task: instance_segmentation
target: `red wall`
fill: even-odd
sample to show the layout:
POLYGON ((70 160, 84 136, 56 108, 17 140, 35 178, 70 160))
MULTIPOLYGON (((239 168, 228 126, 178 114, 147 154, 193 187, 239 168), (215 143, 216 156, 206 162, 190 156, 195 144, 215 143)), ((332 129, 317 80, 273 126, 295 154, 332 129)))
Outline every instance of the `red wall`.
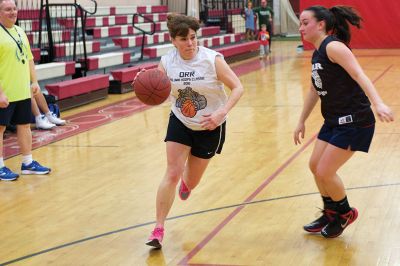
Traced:
MULTIPOLYGON (((322 5, 329 8, 335 5, 346 5, 351 6, 358 10, 363 20, 360 30, 352 26, 352 40, 350 44, 351 48, 400 48, 400 0, 318 0, 302 0, 300 3, 300 11, 312 5, 322 5)), ((311 47, 305 43, 306 49, 311 47)))

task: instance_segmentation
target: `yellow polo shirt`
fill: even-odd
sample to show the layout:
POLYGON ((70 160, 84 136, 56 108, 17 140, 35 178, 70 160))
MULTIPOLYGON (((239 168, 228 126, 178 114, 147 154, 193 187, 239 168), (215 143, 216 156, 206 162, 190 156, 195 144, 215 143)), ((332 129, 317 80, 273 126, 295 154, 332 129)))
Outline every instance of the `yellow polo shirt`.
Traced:
POLYGON ((30 80, 29 60, 33 60, 33 56, 31 52, 29 42, 27 36, 21 28, 16 25, 12 28, 7 29, 9 33, 13 36, 15 40, 22 44, 21 48, 23 52, 21 53, 16 43, 6 31, 0 26, 0 84, 3 91, 8 98, 9 102, 13 102, 30 98, 31 97, 30 80))

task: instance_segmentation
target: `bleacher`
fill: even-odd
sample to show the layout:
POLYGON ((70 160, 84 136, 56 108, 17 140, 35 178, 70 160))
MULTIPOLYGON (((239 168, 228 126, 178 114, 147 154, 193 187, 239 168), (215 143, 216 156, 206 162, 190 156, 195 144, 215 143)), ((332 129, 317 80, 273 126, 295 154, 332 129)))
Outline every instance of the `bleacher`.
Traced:
MULTIPOLYGON (((166 25, 167 11, 167 6, 121 6, 119 7, 97 7, 96 13, 88 15, 84 25, 85 46, 82 38, 74 44, 73 40, 74 36, 73 29, 82 30, 82 23, 79 19, 76 26, 75 21, 70 16, 73 12, 69 11, 64 14, 58 9, 53 10, 49 13, 55 14, 57 18, 50 20, 56 25, 52 31, 52 37, 54 44, 53 62, 47 63, 42 62, 50 52, 42 48, 50 43, 46 32, 42 30, 41 37, 38 32, 39 24, 39 10, 33 10, 34 16, 28 16, 28 11, 19 12, 19 24, 27 33, 35 59, 39 82, 49 93, 55 96, 58 101, 61 111, 107 97, 107 93, 124 93, 132 90, 130 85, 139 69, 157 67, 159 58, 173 48, 166 25), (154 29, 154 34, 144 36, 138 28, 148 32, 154 29), (144 41, 143 60, 139 60, 141 56, 141 49, 142 41, 144 41), (132 15, 139 12, 143 17, 132 15), (149 23, 148 19, 153 20, 155 24, 149 23), (39 36, 42 40, 39 48, 39 36), (131 24, 134 19, 135 27, 131 24)), ((220 26, 204 26, 198 30, 199 44, 219 51, 228 57, 249 52, 258 49, 254 42, 247 43, 242 42, 244 29, 244 21, 230 24, 232 34, 221 30, 220 26)))

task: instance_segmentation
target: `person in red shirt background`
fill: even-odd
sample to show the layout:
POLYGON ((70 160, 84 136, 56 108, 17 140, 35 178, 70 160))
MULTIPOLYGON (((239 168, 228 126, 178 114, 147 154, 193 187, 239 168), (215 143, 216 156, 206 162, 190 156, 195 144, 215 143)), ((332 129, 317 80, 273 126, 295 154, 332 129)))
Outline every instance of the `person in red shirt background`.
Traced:
POLYGON ((268 58, 269 54, 269 43, 270 35, 268 31, 267 30, 267 26, 264 24, 262 24, 261 27, 261 31, 259 31, 258 35, 258 39, 260 43, 260 56, 259 54, 260 59, 264 58, 264 57, 268 58))

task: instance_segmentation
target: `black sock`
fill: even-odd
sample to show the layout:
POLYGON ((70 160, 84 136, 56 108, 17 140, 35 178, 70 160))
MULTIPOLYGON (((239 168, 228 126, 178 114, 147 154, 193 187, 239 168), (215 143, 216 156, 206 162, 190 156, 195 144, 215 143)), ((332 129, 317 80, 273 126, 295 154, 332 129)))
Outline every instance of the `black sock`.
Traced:
POLYGON ((329 197, 322 196, 322 198, 324 206, 324 210, 328 209, 333 210, 337 209, 336 208, 336 203, 329 197))
POLYGON ((344 196, 346 197, 341 200, 336 202, 335 201, 337 210, 340 214, 344 214, 352 210, 351 209, 351 208, 348 202, 347 197, 348 196, 344 196))

